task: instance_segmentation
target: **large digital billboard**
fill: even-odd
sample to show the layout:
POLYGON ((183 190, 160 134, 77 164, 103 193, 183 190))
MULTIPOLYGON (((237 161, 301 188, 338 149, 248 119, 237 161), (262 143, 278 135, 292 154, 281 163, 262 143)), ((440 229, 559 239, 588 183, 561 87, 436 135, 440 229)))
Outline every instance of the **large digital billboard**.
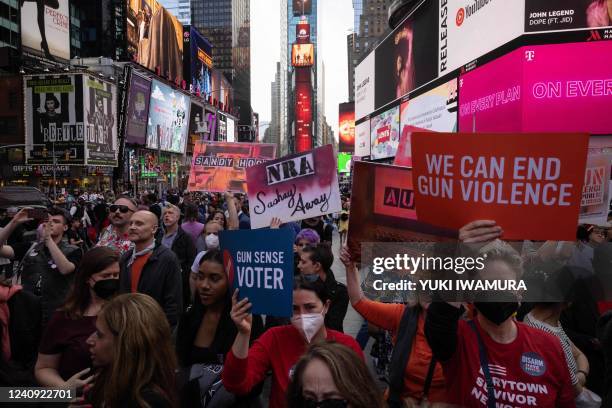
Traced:
POLYGON ((293 16, 310 15, 312 12, 312 0, 293 0, 293 16))
POLYGON ((374 160, 388 158, 395 156, 399 144, 400 132, 400 107, 396 106, 372 118, 370 122, 371 148, 370 158, 374 160))
POLYGON ((21 0, 21 39, 22 47, 29 51, 33 51, 42 56, 53 61, 57 57, 67 60, 70 60, 70 33, 69 0, 52 0, 48 1, 32 0, 21 0))
POLYGON ((508 132, 512 131, 533 132, 585 132, 598 135, 612 133, 612 117, 609 113, 612 99, 612 65, 600 63, 603 56, 612 54, 612 42, 606 41, 526 46, 465 74, 460 77, 459 130, 463 132, 508 132))
POLYGON ((464 0, 440 0, 439 21, 439 74, 444 75, 520 36, 523 32, 523 20, 525 5, 523 0, 501 1, 490 1, 468 2, 464 0))
POLYGON ((606 0, 526 0, 525 17, 525 32, 549 31, 553 31, 586 28, 596 28, 612 26, 612 3, 606 0))
POLYGON ((149 108, 151 81, 132 72, 128 94, 128 101, 125 136, 128 143, 132 143, 142 145, 146 145, 146 139, 147 123, 149 108))
POLYGON ((24 76, 25 113, 26 133, 26 145, 31 146, 26 152, 27 164, 53 164, 53 152, 55 152, 56 164, 65 164, 82 165, 86 164, 85 149, 85 121, 83 109, 84 105, 83 75, 42 75, 40 76, 24 76))
POLYGON ((198 30, 193 26, 184 26, 183 43, 184 56, 183 60, 184 78, 188 81, 189 87, 191 92, 201 96, 206 99, 212 92, 212 70, 213 66, 212 53, 212 46, 208 40, 200 34, 198 30))
POLYGON ((301 152, 313 149, 312 148, 312 122, 313 118, 312 109, 312 91, 310 82, 296 82, 295 95, 295 128, 296 152, 301 152))
POLYGON ((172 152, 181 154, 185 153, 187 135, 189 130, 189 117, 190 99, 187 95, 172 88, 156 80, 152 80, 150 104, 147 131, 147 147, 151 149, 158 149, 158 138, 160 141, 160 149, 164 151, 172 152))
POLYGON ((399 25, 375 50, 375 68, 376 72, 375 89, 375 110, 407 94, 414 89, 438 77, 438 12, 438 6, 433 2, 429 1, 423 3, 412 16, 399 25))
POLYGON ((308 21, 302 20, 296 24, 296 42, 302 44, 306 43, 310 43, 310 25, 308 21))
POLYGON ((355 149, 355 119, 354 102, 348 102, 339 104, 339 126, 338 130, 339 136, 339 152, 344 152, 353 153, 355 149))
POLYGON ((297 67, 306 67, 314 65, 314 44, 293 44, 292 49, 292 66, 297 67))
POLYGON ((355 67, 355 115, 357 120, 362 118, 369 114, 375 110, 375 53, 373 52, 366 56, 360 64, 355 67))
POLYGON ((117 105, 116 98, 116 89, 115 85, 92 76, 85 76, 84 92, 84 103, 86 118, 86 140, 87 164, 101 166, 117 166, 117 157, 116 110, 117 105))
POLYGON ((452 80, 418 96, 409 99, 401 104, 401 121, 402 135, 404 132, 404 128, 416 127, 437 132, 457 132, 457 110, 458 106, 457 79, 452 80))
POLYGON ((127 30, 128 52, 133 61, 153 71, 158 71, 161 76, 168 77, 171 81, 183 80, 183 27, 174 15, 169 12, 155 0, 127 0, 127 30))
POLYGON ((212 105, 216 101, 223 104, 223 108, 227 111, 229 106, 233 106, 233 90, 232 86, 225 76, 221 71, 217 69, 212 69, 212 94, 208 97, 212 105))

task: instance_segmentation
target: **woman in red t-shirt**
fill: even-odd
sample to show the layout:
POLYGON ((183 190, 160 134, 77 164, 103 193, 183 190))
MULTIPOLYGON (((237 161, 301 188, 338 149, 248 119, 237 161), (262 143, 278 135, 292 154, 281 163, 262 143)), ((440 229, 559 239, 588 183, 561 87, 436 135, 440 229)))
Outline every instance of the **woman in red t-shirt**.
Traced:
MULTIPOLYGON (((447 382, 449 396, 454 404, 464 407, 498 407, 502 406, 523 407, 531 406, 564 408, 575 407, 575 396, 564 354, 559 340, 550 334, 516 321, 514 316, 519 307, 518 294, 502 292, 489 299, 472 303, 477 312, 472 320, 463 320, 464 307, 456 303, 434 302, 429 306, 425 328, 425 333, 434 355, 442 364, 447 382)), ((478 273, 478 278, 484 280, 519 280, 522 275, 522 258, 509 244, 496 240, 482 247, 474 257, 479 257, 484 266, 478 273)), ((483 243, 501 236, 502 230, 492 221, 476 221, 461 228, 459 236, 462 241, 468 243, 483 243)))
POLYGON ((87 338, 96 330, 95 326, 96 318, 105 301, 117 292, 119 287, 119 254, 109 247, 96 247, 87 252, 83 257, 75 278, 74 284, 63 307, 55 312, 47 326, 39 348, 39 352, 35 368, 35 376, 40 385, 47 387, 62 387, 75 388, 80 387, 90 382, 93 378, 89 374, 91 363, 89 348, 86 343, 87 338))
POLYGON ((290 379, 296 363, 310 344, 326 340, 332 340, 350 347, 363 359, 363 351, 352 337, 336 331, 328 329, 323 324, 325 315, 329 309, 330 301, 323 281, 307 282, 300 275, 294 279, 293 298, 293 316, 290 325, 279 326, 268 330, 249 348, 249 344, 252 321, 252 316, 249 310, 251 306, 247 298, 237 302, 237 291, 233 294, 231 316, 238 329, 238 334, 226 359, 222 377, 223 384, 228 391, 238 395, 246 394, 264 379, 268 371, 272 371, 272 387, 269 408, 281 408, 286 406, 285 396, 290 379))

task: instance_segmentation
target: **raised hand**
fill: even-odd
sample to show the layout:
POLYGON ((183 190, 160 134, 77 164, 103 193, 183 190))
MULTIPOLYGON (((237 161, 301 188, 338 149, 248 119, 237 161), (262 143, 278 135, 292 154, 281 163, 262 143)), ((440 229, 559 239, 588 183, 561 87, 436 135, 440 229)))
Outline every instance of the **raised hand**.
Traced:
POLYGON ((459 231, 459 240, 465 243, 479 243, 491 241, 500 237, 503 233, 502 228, 496 224, 496 222, 492 220, 478 220, 469 223, 461 228, 459 231))
POLYGON ((252 326, 252 315, 249 311, 252 306, 247 297, 238 302, 238 289, 236 289, 232 297, 232 308, 230 314, 231 317, 238 330, 240 333, 250 335, 251 330, 252 326))

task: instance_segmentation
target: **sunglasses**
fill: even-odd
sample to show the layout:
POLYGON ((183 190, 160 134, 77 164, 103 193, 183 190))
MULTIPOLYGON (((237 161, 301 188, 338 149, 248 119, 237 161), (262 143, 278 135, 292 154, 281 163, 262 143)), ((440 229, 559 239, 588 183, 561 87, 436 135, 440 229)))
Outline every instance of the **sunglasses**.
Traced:
POLYGON ((304 398, 302 406, 304 408, 344 408, 348 407, 348 403, 346 400, 333 398, 320 401, 316 401, 312 399, 304 398))
POLYGON ((127 206, 123 205, 111 205, 110 208, 110 212, 113 213, 117 211, 118 210, 122 213, 135 212, 127 206))

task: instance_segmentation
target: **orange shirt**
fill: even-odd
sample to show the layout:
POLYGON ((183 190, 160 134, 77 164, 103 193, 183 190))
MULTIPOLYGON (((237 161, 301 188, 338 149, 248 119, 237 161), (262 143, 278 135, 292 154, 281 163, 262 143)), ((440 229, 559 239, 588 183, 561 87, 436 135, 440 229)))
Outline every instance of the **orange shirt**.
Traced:
POLYGON ((137 292, 137 289, 142 270, 144 266, 151 255, 152 251, 146 254, 136 258, 131 266, 131 293, 137 292))
MULTIPOLYGON (((427 374, 432 357, 432 352, 427 342, 424 331, 425 313, 419 314, 416 336, 412 344, 412 348, 404 376, 404 390, 401 397, 410 397, 417 400, 421 399, 427 374)), ((394 344, 396 340, 403 312, 406 306, 402 304, 389 304, 373 301, 364 298, 352 307, 369 322, 392 333, 394 344)), ((440 362, 436 363, 428 397, 429 402, 448 402, 444 376, 440 362)))

